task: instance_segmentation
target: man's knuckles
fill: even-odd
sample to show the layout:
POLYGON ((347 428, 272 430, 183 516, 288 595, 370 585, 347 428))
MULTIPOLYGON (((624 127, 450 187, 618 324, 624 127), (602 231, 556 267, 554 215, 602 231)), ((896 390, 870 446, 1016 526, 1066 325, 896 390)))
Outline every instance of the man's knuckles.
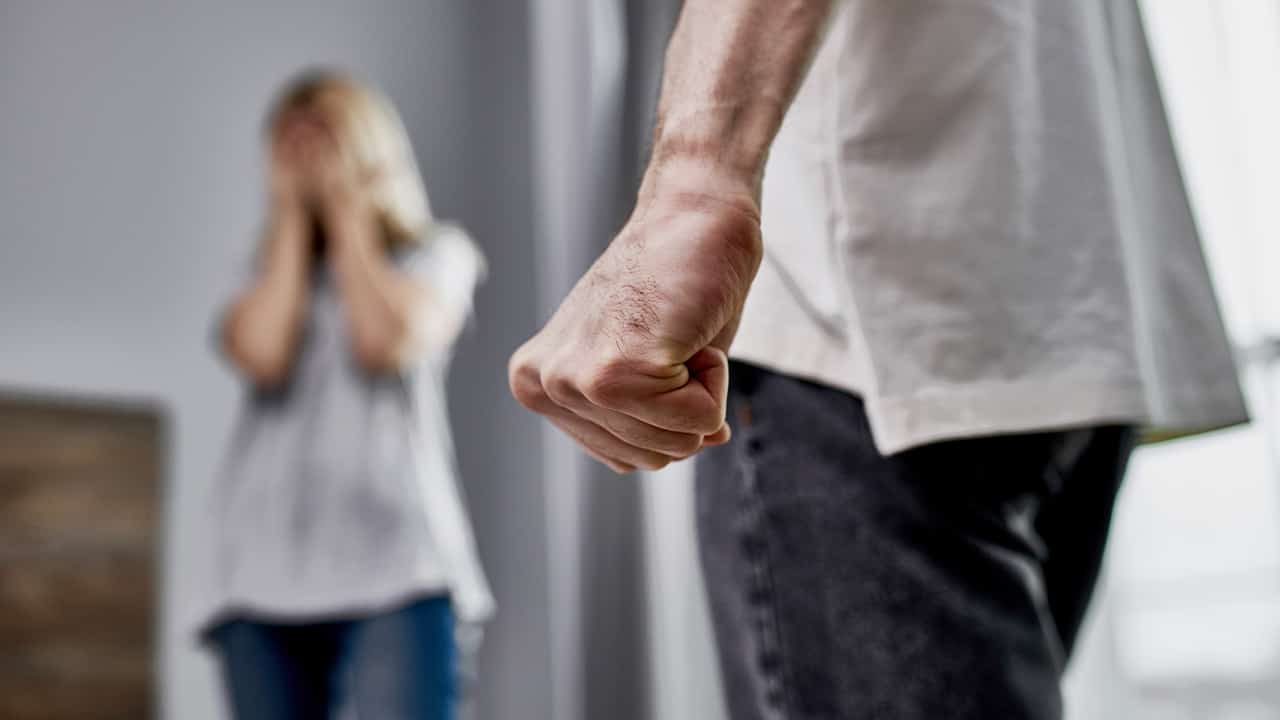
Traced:
POLYGON ((531 411, 542 413, 546 411, 550 400, 544 390, 540 371, 537 365, 533 363, 529 353, 522 348, 513 355, 508 365, 508 377, 511 393, 520 404, 531 411))
POLYGON ((574 407, 586 404, 608 409, 619 409, 642 399, 636 391, 638 385, 629 368, 623 363, 609 359, 571 358, 567 357, 551 361, 542 368, 541 381, 544 391, 557 403, 566 407, 574 407))

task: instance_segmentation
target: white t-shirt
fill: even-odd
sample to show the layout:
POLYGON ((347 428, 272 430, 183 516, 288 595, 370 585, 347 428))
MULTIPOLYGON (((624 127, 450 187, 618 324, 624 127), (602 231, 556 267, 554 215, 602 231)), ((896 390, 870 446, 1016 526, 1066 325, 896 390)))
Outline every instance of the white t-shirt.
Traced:
POLYGON ((1145 422, 1170 431, 1202 430, 1244 421, 1246 415, 1235 369, 1187 201, 1135 0, 856 0, 838 3, 823 43, 773 148, 764 179, 763 218, 766 258, 749 298, 731 356, 863 395, 877 444, 886 454, 941 439, 1118 421, 1145 422))
MULTIPOLYGON (((313 620, 377 612, 426 594, 449 594, 459 619, 474 622, 489 616, 495 605, 475 552, 471 529, 459 490, 445 400, 445 378, 450 348, 436 349, 417 366, 397 374, 372 375, 363 370, 352 357, 340 299, 326 267, 313 270, 308 317, 291 377, 284 386, 270 391, 249 390, 214 491, 217 516, 214 597, 204 628, 232 615, 289 620, 313 620)), ((422 246, 397 255, 396 264, 423 284, 438 305, 465 314, 485 264, 479 250, 458 228, 439 226, 422 246)))

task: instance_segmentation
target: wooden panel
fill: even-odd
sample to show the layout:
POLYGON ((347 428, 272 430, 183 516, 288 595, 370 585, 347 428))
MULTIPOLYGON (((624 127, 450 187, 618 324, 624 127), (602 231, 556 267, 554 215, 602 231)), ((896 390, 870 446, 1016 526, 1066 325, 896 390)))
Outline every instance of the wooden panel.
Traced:
POLYGON ((154 692, 154 643, 157 545, 163 441, 158 413, 144 409, 0 398, 0 717, 5 720, 126 719, 151 717, 154 692))
POLYGON ((0 717, 9 720, 136 720, 152 717, 152 661, 149 654, 123 654, 107 649, 77 646, 43 647, 0 662, 0 717))
POLYGON ((0 548, 11 548, 20 545, 58 546, 65 548, 71 543, 92 547, 151 546, 155 524, 151 477, 108 467, 96 475, 90 471, 81 474, 69 475, 55 471, 46 474, 32 469, 11 475, 0 469, 0 548))
POLYGON ((154 587, 150 553, 135 552, 126 553, 103 553, 87 552, 6 556, 0 567, 0 635, 5 649, 40 647, 50 642, 131 645, 139 641, 149 645, 154 604, 154 587))

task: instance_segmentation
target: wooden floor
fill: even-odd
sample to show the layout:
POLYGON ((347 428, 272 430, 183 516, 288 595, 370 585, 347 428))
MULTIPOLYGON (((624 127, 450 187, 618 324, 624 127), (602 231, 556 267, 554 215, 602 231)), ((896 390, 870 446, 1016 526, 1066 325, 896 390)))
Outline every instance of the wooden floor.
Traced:
POLYGON ((121 719, 148 718, 153 716, 157 577, 164 439, 160 414, 150 410, 0 396, 0 718, 6 720, 121 719))

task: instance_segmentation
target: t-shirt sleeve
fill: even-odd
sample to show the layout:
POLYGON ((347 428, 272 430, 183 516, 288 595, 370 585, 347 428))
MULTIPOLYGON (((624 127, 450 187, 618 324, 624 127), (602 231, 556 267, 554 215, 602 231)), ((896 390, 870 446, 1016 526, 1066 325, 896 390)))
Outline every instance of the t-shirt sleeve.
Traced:
POLYGON ((465 317, 472 311, 475 288, 484 278, 487 267, 483 254, 467 234, 460 228, 450 225, 444 225, 437 228, 423 246, 410 252, 403 263, 403 269, 427 289, 438 310, 465 317))
POLYGON ((211 337, 217 350, 221 353, 221 340, 222 326, 231 307, 244 291, 252 287, 258 276, 258 262, 256 249, 251 247, 245 250, 241 257, 224 265, 217 274, 217 291, 213 298, 209 315, 211 322, 211 337))

